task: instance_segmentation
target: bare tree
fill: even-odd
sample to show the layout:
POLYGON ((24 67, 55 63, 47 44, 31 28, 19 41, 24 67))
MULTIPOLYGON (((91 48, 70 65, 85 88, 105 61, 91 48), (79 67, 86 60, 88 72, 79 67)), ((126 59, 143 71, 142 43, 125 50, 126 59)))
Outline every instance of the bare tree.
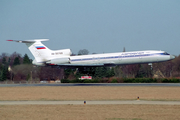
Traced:
POLYGON ((18 57, 19 57, 21 63, 22 63, 22 59, 24 58, 21 58, 21 54, 15 52, 9 56, 10 60, 9 63, 10 61, 9 65, 12 66, 15 58, 18 57))
POLYGON ((22 65, 17 65, 12 68, 12 71, 14 75, 14 80, 18 81, 21 80, 29 80, 32 76, 33 66, 32 65, 24 64, 20 64, 22 65))
POLYGON ((173 60, 172 59, 173 64, 172 73, 172 77, 180 77, 180 55, 178 56, 173 60))
POLYGON ((50 67, 41 67, 38 73, 39 79, 42 80, 46 79, 47 80, 53 80, 51 79, 56 80, 59 79, 57 80, 63 79, 64 73, 64 69, 57 67, 52 67, 54 68, 50 67))
POLYGON ((89 51, 86 49, 81 49, 83 50, 79 50, 78 55, 85 55, 89 54, 89 51))

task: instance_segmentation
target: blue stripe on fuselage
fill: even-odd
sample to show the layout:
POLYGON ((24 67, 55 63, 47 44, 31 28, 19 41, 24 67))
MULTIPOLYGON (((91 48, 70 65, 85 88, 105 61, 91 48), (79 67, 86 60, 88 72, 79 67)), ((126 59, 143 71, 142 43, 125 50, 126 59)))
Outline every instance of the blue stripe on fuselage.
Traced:
POLYGON ((116 56, 106 57, 102 57, 90 58, 76 59, 71 60, 72 62, 75 61, 82 61, 95 60, 102 59, 100 60, 110 59, 123 58, 137 57, 151 56, 164 55, 166 54, 163 53, 157 53, 153 54, 149 54, 137 55, 131 55, 127 56, 129 55, 125 56, 116 56))

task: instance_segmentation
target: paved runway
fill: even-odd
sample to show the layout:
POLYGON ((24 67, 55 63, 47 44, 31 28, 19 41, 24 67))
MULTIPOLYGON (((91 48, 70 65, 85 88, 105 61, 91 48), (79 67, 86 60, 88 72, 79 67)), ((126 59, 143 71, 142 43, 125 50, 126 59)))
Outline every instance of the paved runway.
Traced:
MULTIPOLYGON (((140 105, 140 104, 143 105, 147 105, 145 104, 152 105, 180 105, 180 101, 151 101, 135 100, 130 101, 126 100, 128 101, 86 101, 86 105, 115 105, 119 104, 119 105, 123 104, 140 105)), ((0 105, 84 105, 84 101, 0 101, 0 105)))
POLYGON ((49 84, 51 83, 43 84, 39 83, 37 84, 0 84, 0 87, 19 87, 34 86, 164 86, 168 87, 166 86, 170 87, 171 86, 176 87, 180 87, 180 83, 59 83, 51 84, 53 83, 49 84))

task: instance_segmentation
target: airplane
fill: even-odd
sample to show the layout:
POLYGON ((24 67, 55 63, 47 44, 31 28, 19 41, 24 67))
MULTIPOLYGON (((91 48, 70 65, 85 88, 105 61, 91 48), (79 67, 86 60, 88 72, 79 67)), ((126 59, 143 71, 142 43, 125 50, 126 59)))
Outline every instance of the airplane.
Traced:
POLYGON ((96 54, 88 55, 84 55, 72 56, 71 57, 72 53, 70 49, 55 50, 51 50, 43 44, 41 42, 50 40, 48 39, 35 39, 33 40, 6 40, 8 41, 12 41, 21 43, 25 43, 28 47, 30 51, 33 55, 35 59, 33 60, 32 64, 36 65, 37 66, 51 66, 70 67, 92 67, 111 66, 121 65, 136 64, 141 64, 146 63, 151 64, 157 62, 169 61, 175 58, 175 56, 171 55, 164 51, 149 50, 143 51, 124 52, 112 53, 96 54))

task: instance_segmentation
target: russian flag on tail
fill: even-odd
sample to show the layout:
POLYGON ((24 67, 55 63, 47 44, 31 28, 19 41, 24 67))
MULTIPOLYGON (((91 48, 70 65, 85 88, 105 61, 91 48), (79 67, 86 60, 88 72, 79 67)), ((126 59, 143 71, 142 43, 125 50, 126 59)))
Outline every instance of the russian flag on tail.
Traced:
POLYGON ((36 46, 37 49, 47 49, 43 46, 36 46))

